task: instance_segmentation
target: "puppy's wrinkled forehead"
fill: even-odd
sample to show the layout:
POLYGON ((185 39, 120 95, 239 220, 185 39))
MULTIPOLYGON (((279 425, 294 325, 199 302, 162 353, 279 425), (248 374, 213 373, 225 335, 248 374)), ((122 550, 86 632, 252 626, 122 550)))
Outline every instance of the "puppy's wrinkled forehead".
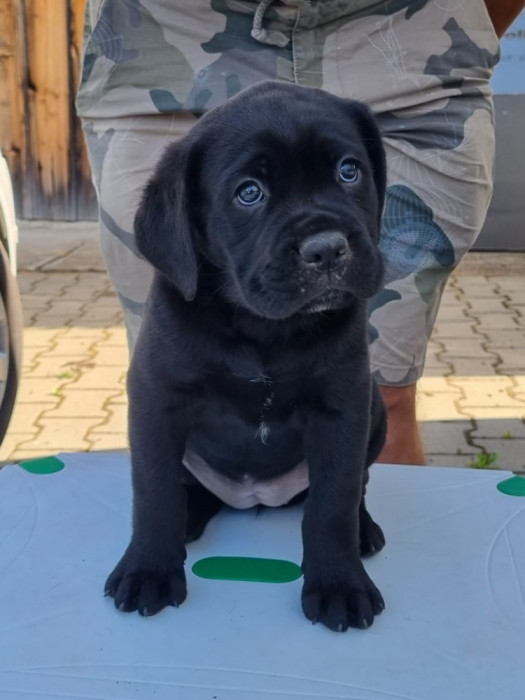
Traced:
POLYGON ((287 124, 282 124, 280 128, 267 128, 263 125, 254 128, 248 133, 239 136, 235 145, 231 143, 227 146, 229 171, 236 171, 240 174, 249 173, 263 177, 268 176, 277 168, 283 178, 288 172, 297 170, 322 176, 323 166, 331 170, 334 164, 344 156, 352 156, 362 161, 366 159, 366 152, 355 130, 351 128, 337 134, 335 122, 332 131, 314 121, 290 119, 287 124))
POLYGON ((324 162, 332 162, 343 156, 352 156, 366 162, 367 156, 360 128, 359 117, 351 107, 349 101, 336 98, 319 90, 300 88, 296 86, 266 83, 246 91, 206 116, 202 121, 202 134, 207 142, 206 160, 229 172, 266 168, 277 165, 285 171, 290 164, 300 165, 304 168, 319 167, 324 162))

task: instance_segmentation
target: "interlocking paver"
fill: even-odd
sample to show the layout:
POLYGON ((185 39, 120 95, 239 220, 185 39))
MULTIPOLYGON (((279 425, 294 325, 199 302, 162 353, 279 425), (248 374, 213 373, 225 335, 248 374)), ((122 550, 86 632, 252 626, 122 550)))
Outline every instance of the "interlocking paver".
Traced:
POLYGON ((439 326, 449 322, 458 323, 467 323, 472 320, 468 316, 468 309, 465 304, 444 304, 440 307, 439 318, 439 326))
POLYGON ((56 454, 63 448, 50 450, 48 447, 36 448, 29 448, 25 446, 30 443, 25 441, 16 445, 15 448, 3 461, 22 461, 36 459, 40 457, 45 457, 51 454, 56 454))
POLYGON ((42 311, 50 307, 53 302, 53 297, 51 296, 28 293, 23 295, 24 297, 24 302, 23 306, 25 311, 30 312, 42 311))
POLYGON ((74 451, 78 450, 82 451, 89 450, 90 444, 86 437, 87 432, 93 424, 93 419, 84 417, 64 418, 48 418, 42 417, 38 421, 41 429, 37 436, 20 444, 18 449, 57 451, 57 446, 60 445, 60 450, 67 451, 74 451))
POLYGON ((439 338, 445 348, 442 353, 442 357, 448 360, 455 357, 465 357, 467 358, 476 357, 486 358, 488 352, 486 343, 486 339, 480 336, 471 335, 470 337, 463 337, 453 336, 449 338, 442 338, 436 327, 434 338, 439 338))
POLYGON ((68 287, 65 296, 68 300, 85 303, 93 303, 101 297, 107 288, 106 284, 99 281, 95 285, 87 283, 82 274, 75 285, 68 287))
POLYGON ((440 313, 442 309, 447 307, 454 308, 460 313, 467 308, 467 302, 465 298, 461 293, 457 291, 452 289, 449 285, 442 296, 440 307, 440 313))
POLYGON ((126 390, 123 385, 121 392, 117 394, 113 395, 108 402, 107 407, 110 411, 112 407, 114 405, 124 404, 127 408, 128 401, 126 390))
POLYGON ((113 308, 116 312, 120 312, 120 307, 117 299, 113 291, 106 289, 99 292, 97 291, 94 302, 97 307, 104 307, 113 308))
POLYGON ((461 389, 463 396, 459 401, 466 406, 514 406, 518 405, 517 400, 511 396, 509 392, 513 389, 514 385, 512 377, 506 376, 466 376, 460 377, 453 376, 448 379, 450 384, 461 389))
POLYGON ((465 416, 460 410, 458 406, 458 399, 461 398, 461 390, 450 386, 442 377, 432 377, 424 376, 420 381, 420 385, 417 396, 417 401, 416 406, 418 421, 437 421, 455 419, 465 420, 465 416))
POLYGON ((37 318, 39 321, 49 315, 57 316, 61 316, 65 318, 69 318, 72 316, 80 315, 84 310, 86 301, 71 300, 68 294, 66 297, 54 299, 50 302, 49 308, 38 314, 37 318))
POLYGON ((465 317, 458 318, 455 320, 441 320, 438 315, 435 326, 434 333, 440 339, 464 339, 471 340, 475 330, 476 322, 472 319, 465 317))
POLYGON ((125 328, 122 326, 118 327, 114 326, 103 330, 105 332, 99 336, 98 347, 111 346, 118 346, 127 347, 127 340, 125 328))
POLYGON ((455 282, 453 286, 461 295, 470 296, 482 299, 486 298, 491 299, 497 292, 498 286, 494 279, 481 275, 477 276, 473 276, 461 274, 456 274, 454 277, 455 282))
POLYGON ((59 275, 46 273, 40 273, 40 277, 35 279, 32 289, 35 294, 44 295, 58 299, 64 295, 70 287, 74 285, 78 275, 71 273, 64 273, 59 275))
POLYGON ((38 272, 31 272, 23 270, 18 272, 18 285, 22 296, 33 293, 35 286, 42 278, 42 273, 38 272))
MULTIPOLYGON (((497 360, 494 356, 487 354, 486 357, 475 357, 471 358, 463 357, 448 357, 446 358, 450 364, 451 369, 450 377, 457 376, 463 376, 476 375, 480 376, 491 375, 495 370, 497 360)), ((425 375, 428 369, 425 366, 425 375)))
POLYGON ((481 454, 481 450, 477 452, 468 452, 456 454, 447 454, 437 453, 439 454, 430 453, 426 455, 427 465, 432 466, 464 468, 472 467, 478 455, 481 454))
POLYGON ((108 409, 106 407, 108 400, 108 391, 105 389, 90 389, 74 390, 68 387, 68 391, 63 391, 62 401, 54 408, 48 409, 43 413, 43 417, 47 420, 57 418, 66 418, 91 417, 103 419, 107 419, 109 415, 108 409))
POLYGON ((498 313, 491 312, 493 313, 480 314, 477 318, 478 325, 476 329, 478 333, 484 333, 501 330, 511 330, 515 329, 519 331, 520 327, 517 322, 516 315, 508 311, 503 311, 498 313))
POLYGON ((85 335, 83 336, 95 335, 102 329, 108 329, 123 321, 122 320, 121 314, 119 314, 107 319, 100 320, 95 317, 90 318, 81 316, 76 319, 75 330, 75 335, 85 335))
POLYGON ((109 410, 109 414, 106 421, 97 425, 92 427, 90 430, 89 436, 107 433, 125 434, 127 430, 127 408, 126 404, 113 404, 109 410))
POLYGON ((505 419, 487 419, 480 421, 474 421, 475 427, 471 434, 472 439, 476 442, 478 438, 486 438, 495 439, 500 441, 515 438, 525 439, 525 421, 518 419, 509 418, 505 419))
POLYGON ((509 275, 505 276, 495 275, 490 277, 493 284, 497 285, 498 292, 508 294, 514 298, 521 298, 525 304, 525 286, 523 280, 523 276, 518 274, 519 275, 509 275))
POLYGON ((482 299, 471 296, 468 300, 467 305, 469 315, 482 316, 489 314, 503 314, 510 315, 513 313, 506 304, 506 298, 502 297, 484 298, 482 299))
POLYGON ((503 328, 498 328, 496 332, 492 332, 492 329, 487 329, 486 347, 495 349, 504 348, 514 348, 523 349, 525 346, 525 330, 513 323, 511 327, 503 328))
POLYGON ((31 403, 56 404, 58 400, 56 393, 59 388, 60 383, 55 377, 45 377, 47 378, 37 377, 23 376, 19 388, 17 398, 17 404, 31 403))
POLYGON ((74 381, 70 385, 70 390, 91 389, 102 389, 114 393, 114 391, 122 389, 125 381, 126 368, 122 367, 100 366, 96 365, 91 368, 85 368, 74 381))
POLYGON ((443 359, 441 353, 427 352, 425 366, 425 377, 447 376, 453 371, 453 367, 451 363, 443 359))
POLYGON ((111 305, 94 305, 96 306, 89 307, 84 311, 82 313, 79 318, 79 322, 82 326, 86 323, 93 323, 93 322, 99 326, 103 326, 107 324, 113 324, 120 315, 120 309, 111 305))
POLYGON ((101 346, 97 343, 96 351, 97 364, 101 366, 113 366, 126 367, 129 361, 129 354, 127 345, 119 345, 113 346, 107 345, 101 346))
POLYGON ((53 345, 65 332, 63 328, 53 329, 45 328, 41 328, 33 326, 28 327, 26 326, 24 330, 24 351, 32 351, 44 348, 51 348, 53 345))
MULTIPOLYGON (((525 391, 525 372, 520 375, 516 375, 513 379, 513 387, 511 392, 515 394, 523 394, 525 391)), ((525 363, 525 357, 524 360, 525 363)))
MULTIPOLYGON (((108 277, 105 273, 95 272, 81 272, 76 275, 79 285, 86 289, 99 290, 106 290, 111 288, 111 283, 108 277)), ((61 272, 59 273, 53 273, 49 276, 57 276, 68 274, 61 272)))
POLYGON ((509 469, 513 471, 521 473, 525 472, 525 439, 521 439, 513 438, 509 439, 483 438, 476 438, 474 443, 478 446, 487 454, 493 454, 495 458, 493 466, 502 469, 509 469))
POLYGON ((90 451, 96 451, 121 450, 128 450, 129 446, 127 438, 127 430, 123 429, 124 430, 114 433, 97 433, 89 432, 90 451))
POLYGON ((447 393, 461 394, 461 389, 450 385, 448 378, 442 377, 427 377, 426 375, 421 378, 418 389, 418 393, 431 395, 442 392, 447 393))
POLYGON ((476 449, 473 447, 468 450, 466 446, 469 444, 469 436, 475 424, 472 420, 459 419, 457 420, 442 420, 424 421, 421 425, 421 433, 427 453, 435 454, 450 455, 464 454, 466 452, 475 453, 476 449))
POLYGON ((525 317, 525 298, 522 302, 516 298, 512 298, 508 303, 508 308, 514 311, 518 314, 519 324, 523 324, 525 317))
POLYGON ((33 433, 17 433, 10 429, 4 438, 4 439, 0 448, 0 463, 3 462, 20 458, 24 458, 25 450, 18 451, 19 445, 32 439, 33 433))
POLYGON ((462 405, 460 410, 464 416, 470 417, 478 420, 493 419, 505 420, 510 419, 516 419, 521 420, 525 418, 525 405, 503 406, 468 406, 462 405))
POLYGON ((87 337, 76 337, 65 334, 56 339, 53 347, 46 348, 39 354, 39 358, 52 357, 64 357, 69 359, 73 356, 89 357, 98 340, 87 337))
POLYGON ((75 379, 78 365, 86 362, 87 355, 71 355, 67 356, 48 353, 46 356, 39 355, 35 360, 34 368, 27 372, 26 376, 31 377, 53 377, 58 380, 70 380, 75 379))
MULTIPOLYGON (((53 403, 45 404, 40 402, 19 404, 18 408, 22 409, 14 412, 9 428, 9 435, 24 435, 26 440, 39 432, 40 428, 37 422, 42 415, 49 410, 54 410, 55 406, 58 406, 60 402, 57 396, 53 403)), ((4 449, 4 443, 1 448, 4 449)))

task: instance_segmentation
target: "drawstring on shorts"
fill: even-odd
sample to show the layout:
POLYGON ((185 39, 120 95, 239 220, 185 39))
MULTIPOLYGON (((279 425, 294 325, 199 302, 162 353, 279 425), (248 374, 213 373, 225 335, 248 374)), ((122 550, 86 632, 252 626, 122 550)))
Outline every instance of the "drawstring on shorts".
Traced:
POLYGON ((274 0, 261 0, 258 5, 255 13, 251 33, 252 38, 261 43, 276 46, 282 48, 286 46, 289 42, 289 38, 284 33, 277 31, 268 31, 262 27, 264 16, 269 7, 273 4, 274 0))

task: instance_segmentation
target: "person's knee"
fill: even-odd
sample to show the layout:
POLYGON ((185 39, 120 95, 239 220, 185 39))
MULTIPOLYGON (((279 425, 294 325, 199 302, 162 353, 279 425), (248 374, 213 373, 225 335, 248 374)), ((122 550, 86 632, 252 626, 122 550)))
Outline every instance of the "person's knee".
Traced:
POLYGON ((416 392, 416 383, 405 386, 401 386, 379 385, 379 389, 386 408, 389 415, 393 412, 401 412, 413 415, 415 420, 416 392))

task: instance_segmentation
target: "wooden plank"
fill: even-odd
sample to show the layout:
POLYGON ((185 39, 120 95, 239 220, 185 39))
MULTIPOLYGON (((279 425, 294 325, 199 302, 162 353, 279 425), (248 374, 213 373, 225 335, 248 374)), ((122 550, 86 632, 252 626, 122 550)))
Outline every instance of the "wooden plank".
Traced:
POLYGON ((23 54, 19 23, 18 0, 2 0, 2 10, 0 14, 0 148, 8 161, 15 188, 15 195, 21 191, 24 147, 24 103, 21 84, 23 54))
POLYGON ((26 176, 29 185, 24 195, 24 215, 28 218, 58 218, 64 214, 68 219, 69 161, 69 147, 71 138, 69 56, 68 0, 25 0, 27 67, 25 86, 28 103, 29 124, 27 150, 26 176))
POLYGON ((94 220, 98 218, 98 207, 95 193, 91 180, 91 172, 80 122, 74 110, 74 99, 80 75, 83 35, 84 13, 86 0, 69 0, 70 32, 70 82, 71 98, 70 102, 72 113, 72 126, 71 197, 75 204, 75 218, 81 220, 94 220))
POLYGON ((97 219, 97 207, 81 127, 74 108, 74 101, 79 74, 85 0, 0 0, 2 7, 0 13, 0 147, 8 159, 13 180, 19 218, 64 220, 97 219))

